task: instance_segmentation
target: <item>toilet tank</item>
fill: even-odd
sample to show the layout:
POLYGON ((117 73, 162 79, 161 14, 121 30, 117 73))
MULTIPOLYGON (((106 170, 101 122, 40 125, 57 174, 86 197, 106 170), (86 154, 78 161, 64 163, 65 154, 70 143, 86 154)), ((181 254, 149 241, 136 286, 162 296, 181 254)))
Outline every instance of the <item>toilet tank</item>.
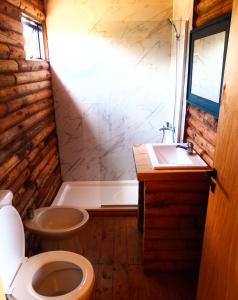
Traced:
POLYGON ((9 190, 0 190, 0 206, 8 205, 12 205, 13 193, 9 190))
POLYGON ((25 241, 24 230, 21 218, 19 214, 15 208, 11 205, 13 197, 12 191, 5 191, 1 190, 0 193, 0 275, 3 286, 4 292, 7 293, 16 274, 16 273, 23 261, 25 256, 25 241))

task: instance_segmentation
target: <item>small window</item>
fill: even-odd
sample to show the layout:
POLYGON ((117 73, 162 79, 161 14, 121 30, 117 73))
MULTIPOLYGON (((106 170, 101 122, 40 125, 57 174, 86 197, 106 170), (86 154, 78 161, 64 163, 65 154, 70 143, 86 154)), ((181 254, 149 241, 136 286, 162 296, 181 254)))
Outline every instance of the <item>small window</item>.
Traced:
POLYGON ((26 58, 29 59, 45 59, 44 43, 43 41, 42 26, 41 24, 26 17, 22 17, 23 30, 23 34, 25 39, 25 47, 24 47, 26 54, 26 58))

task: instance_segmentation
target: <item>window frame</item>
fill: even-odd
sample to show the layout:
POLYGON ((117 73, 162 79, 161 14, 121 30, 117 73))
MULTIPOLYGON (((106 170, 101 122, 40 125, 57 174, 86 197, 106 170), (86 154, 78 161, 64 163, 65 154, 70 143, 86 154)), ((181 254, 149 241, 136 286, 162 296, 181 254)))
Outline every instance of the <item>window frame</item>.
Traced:
POLYGON ((26 60, 43 60, 43 61, 47 60, 47 54, 45 42, 45 36, 44 32, 45 28, 44 24, 24 14, 22 14, 21 20, 22 24, 31 28, 34 30, 36 30, 37 40, 37 45, 39 53, 40 54, 39 57, 26 57, 26 60), (40 31, 42 35, 42 40, 40 37, 40 31))

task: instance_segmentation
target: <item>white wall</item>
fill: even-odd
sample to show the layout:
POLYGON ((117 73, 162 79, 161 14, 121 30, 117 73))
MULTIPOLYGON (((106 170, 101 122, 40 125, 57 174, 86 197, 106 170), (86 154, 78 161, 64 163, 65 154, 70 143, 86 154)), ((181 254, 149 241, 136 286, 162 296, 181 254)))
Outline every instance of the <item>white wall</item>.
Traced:
POLYGON ((63 180, 67 181, 80 180, 111 180, 134 179, 135 173, 132 152, 132 145, 138 143, 159 142, 162 134, 157 129, 163 126, 164 121, 171 121, 172 116, 171 99, 169 93, 171 89, 169 77, 171 42, 171 27, 164 21, 172 15, 172 0, 73 0, 47 0, 47 26, 51 65, 53 73, 53 87, 56 106, 56 118, 63 180))
POLYGON ((192 28, 193 8, 193 0, 173 0, 173 19, 176 26, 180 35, 179 39, 176 39, 175 34, 173 29, 172 37, 171 56, 171 84, 173 93, 172 97, 175 102, 175 114, 174 125, 176 129, 176 141, 180 142, 183 141, 184 125, 185 121, 186 105, 186 99, 187 77, 188 62, 189 48, 189 33, 192 28))

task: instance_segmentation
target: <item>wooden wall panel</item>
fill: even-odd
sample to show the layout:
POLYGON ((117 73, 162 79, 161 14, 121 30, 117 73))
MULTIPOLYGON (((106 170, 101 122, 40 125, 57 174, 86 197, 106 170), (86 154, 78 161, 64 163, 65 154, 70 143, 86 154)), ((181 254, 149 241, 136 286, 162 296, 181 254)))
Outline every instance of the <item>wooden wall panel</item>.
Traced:
POLYGON ((197 270, 199 264, 201 252, 203 232, 204 228, 207 204, 209 185, 204 173, 189 173, 190 180, 183 180, 181 174, 177 173, 170 173, 170 179, 161 181, 148 181, 144 182, 144 215, 143 238, 143 254, 144 268, 150 270, 185 270, 190 269, 197 270))
POLYGON ((38 0, 20 1, 11 0, 7 1, 0 0, 0 119, 0 189, 9 189, 13 191, 14 195, 13 203, 24 219, 27 208, 31 207, 35 208, 51 204, 61 184, 61 177, 59 165, 59 159, 57 138, 55 127, 54 109, 52 95, 50 67, 48 61, 31 61, 25 59, 24 40, 22 33, 22 25, 20 21, 22 9, 26 13, 31 10, 30 16, 35 14, 38 19, 44 19, 43 6, 43 1, 38 0))
POLYGON ((43 1, 39 0, 4 0, 7 2, 18 8, 18 9, 31 17, 32 17, 39 21, 44 21, 45 19, 45 15, 43 10, 44 8, 43 1))
POLYGON ((198 1, 195 1, 194 9, 195 11, 194 25, 197 27, 202 25, 224 14, 231 12, 233 0, 202 0, 198 1))
MULTIPOLYGON (((217 122, 218 122, 217 118, 207 113, 202 110, 195 107, 188 103, 187 108, 185 130, 185 140, 193 143, 195 149, 212 168, 213 164, 216 142, 217 122)), ((232 8, 232 0, 196 0, 194 3, 194 16, 193 21, 194 27, 198 27, 226 13, 231 12, 232 8)))
POLYGON ((217 119, 211 115, 195 107, 188 103, 187 108, 186 118, 185 131, 185 137, 186 141, 194 143, 194 148, 201 156, 205 160, 209 166, 213 167, 213 162, 215 151, 216 140, 217 124, 217 119))

